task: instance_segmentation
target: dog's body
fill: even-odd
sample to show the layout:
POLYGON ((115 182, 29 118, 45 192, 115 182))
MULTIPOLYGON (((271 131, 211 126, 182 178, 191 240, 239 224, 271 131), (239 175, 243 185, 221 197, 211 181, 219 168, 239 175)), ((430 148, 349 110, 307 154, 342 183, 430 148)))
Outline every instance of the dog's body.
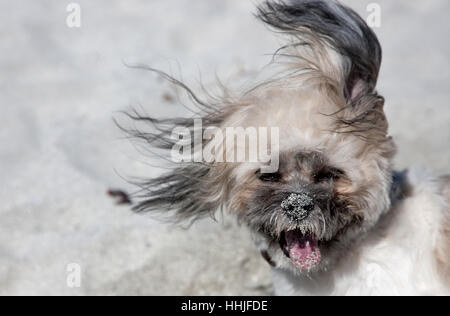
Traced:
MULTIPOLYGON (((392 172, 392 159, 396 150, 394 142, 388 134, 388 126, 383 109, 384 99, 375 91, 381 60, 381 47, 374 33, 354 11, 334 1, 316 0, 294 0, 288 3, 268 1, 259 7, 259 18, 272 27, 288 35, 290 40, 275 56, 275 65, 283 67, 281 72, 236 98, 223 98, 217 106, 202 101, 180 82, 174 82, 184 87, 202 111, 203 124, 199 132, 190 119, 161 120, 133 115, 133 119, 152 123, 158 130, 152 133, 132 132, 137 136, 163 149, 172 150, 179 137, 173 138, 173 128, 187 129, 188 133, 206 132, 212 127, 223 131, 230 127, 276 127, 280 138, 269 143, 275 145, 279 168, 274 172, 266 172, 267 162, 231 162, 222 158, 237 148, 228 145, 229 136, 218 143, 220 151, 215 150, 216 161, 202 162, 186 162, 169 174, 146 182, 144 200, 136 207, 137 211, 175 211, 175 218, 192 220, 213 214, 218 208, 226 209, 249 227, 263 256, 274 268, 274 282, 277 294, 446 294, 449 285, 450 247, 448 196, 448 180, 437 181, 414 172, 399 174, 392 172)), ((192 144, 194 157, 200 154, 197 143, 192 144)), ((207 147, 214 141, 210 138, 202 142, 207 147)), ((245 150, 251 153, 254 149, 244 144, 245 150)))

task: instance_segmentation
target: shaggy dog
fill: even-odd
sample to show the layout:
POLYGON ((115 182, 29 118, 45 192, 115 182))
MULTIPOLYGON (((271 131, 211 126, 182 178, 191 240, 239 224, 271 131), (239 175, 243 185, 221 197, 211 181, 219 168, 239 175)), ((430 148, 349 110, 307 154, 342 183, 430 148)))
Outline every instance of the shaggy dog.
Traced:
POLYGON ((201 126, 186 118, 159 120, 134 113, 129 117, 153 125, 153 132, 130 131, 133 135, 148 141, 152 146, 170 151, 179 150, 179 140, 198 133, 202 135, 215 130, 215 136, 187 142, 194 160, 179 159, 180 164, 167 174, 143 183, 144 192, 135 210, 140 212, 165 211, 178 221, 193 220, 212 215, 220 209, 227 210, 250 228, 256 245, 273 269, 273 279, 276 295, 372 295, 399 294, 416 295, 448 294, 450 281, 450 179, 445 177, 438 179, 417 171, 394 172, 392 168, 392 160, 397 148, 388 133, 388 124, 384 112, 384 98, 376 92, 376 87, 382 56, 382 50, 376 35, 353 10, 335 1, 313 0, 294 0, 288 1, 267 1, 258 7, 258 18, 269 26, 287 37, 286 45, 275 53, 268 80, 263 81, 237 97, 224 97, 215 103, 203 101, 182 83, 161 72, 162 76, 184 88, 201 111, 201 126), (272 128, 274 137, 268 139, 271 160, 260 161, 232 159, 236 150, 243 147, 246 157, 257 150, 245 142, 237 144, 228 141, 236 136, 225 131, 231 127, 246 131, 243 140, 262 137, 261 129, 254 129, 257 134, 247 133, 251 127, 272 128), (213 160, 198 159, 214 143, 213 160), (275 169, 267 168, 276 159, 275 169))

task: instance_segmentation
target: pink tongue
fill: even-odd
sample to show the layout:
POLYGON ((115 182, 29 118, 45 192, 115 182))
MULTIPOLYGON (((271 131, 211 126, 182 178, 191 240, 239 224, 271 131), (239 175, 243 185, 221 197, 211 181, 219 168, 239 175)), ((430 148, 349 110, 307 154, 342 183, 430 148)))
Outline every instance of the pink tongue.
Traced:
POLYGON ((318 265, 321 261, 321 253, 317 241, 309 237, 300 236, 300 234, 294 231, 290 231, 285 235, 290 257, 295 266, 302 270, 309 270, 313 268, 318 265))

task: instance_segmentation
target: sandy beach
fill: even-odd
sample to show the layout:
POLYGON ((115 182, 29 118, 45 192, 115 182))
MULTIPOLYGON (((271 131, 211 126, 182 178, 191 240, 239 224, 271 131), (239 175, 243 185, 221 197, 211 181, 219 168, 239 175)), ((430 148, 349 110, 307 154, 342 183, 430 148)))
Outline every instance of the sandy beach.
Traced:
MULTIPOLYGON (((113 120, 122 110, 137 107, 156 117, 168 117, 187 113, 177 101, 174 88, 153 73, 129 68, 128 64, 141 63, 166 71, 183 80, 195 89, 199 89, 199 78, 209 88, 214 89, 216 74, 231 84, 235 78, 254 73, 270 61, 270 55, 280 46, 280 41, 253 17, 257 1, 241 0, 128 0, 78 0, 81 10, 81 28, 69 28, 66 23, 68 1, 23 1, 1 0, 0 5, 0 106, 3 112, 0 118, 0 175, 3 182, 0 189, 0 295, 272 295, 270 270, 250 241, 248 231, 226 216, 217 222, 205 218, 187 230, 170 226, 150 216, 133 214, 128 206, 118 206, 105 192, 113 187, 131 193, 137 189, 125 180, 132 176, 150 177, 165 171, 156 161, 149 161, 144 149, 126 139, 113 120), (81 287, 67 286, 67 265, 77 263, 81 269, 81 287)), ((450 4, 449 0, 379 0, 382 11, 382 26, 375 29, 383 46, 384 58, 378 89, 386 99, 385 109, 390 123, 390 132, 398 145, 397 170, 415 166, 426 168, 437 175, 450 173, 450 51, 448 15, 450 4)), ((374 1, 346 0, 363 16, 367 16, 366 5, 374 1)))

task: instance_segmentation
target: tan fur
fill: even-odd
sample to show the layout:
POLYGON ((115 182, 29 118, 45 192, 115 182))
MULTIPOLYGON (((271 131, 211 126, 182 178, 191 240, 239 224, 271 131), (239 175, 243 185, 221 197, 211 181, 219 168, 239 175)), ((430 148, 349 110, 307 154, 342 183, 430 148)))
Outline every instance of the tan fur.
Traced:
POLYGON ((248 209, 251 202, 251 197, 253 192, 255 192, 259 184, 257 178, 253 177, 246 182, 245 185, 237 185, 235 189, 236 193, 234 197, 231 202, 230 206, 231 210, 238 212, 242 212, 248 209))

